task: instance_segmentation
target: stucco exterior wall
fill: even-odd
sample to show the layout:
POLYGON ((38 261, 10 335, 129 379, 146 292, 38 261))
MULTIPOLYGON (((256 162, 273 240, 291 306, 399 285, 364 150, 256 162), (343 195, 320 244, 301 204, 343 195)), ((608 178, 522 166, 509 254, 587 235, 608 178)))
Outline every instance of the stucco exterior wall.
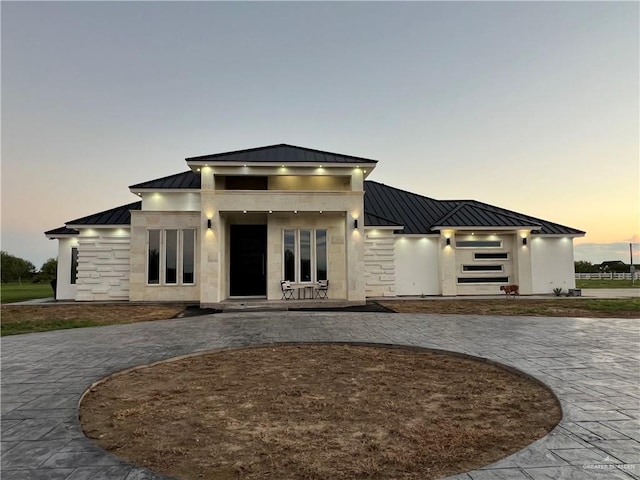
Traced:
POLYGON ((517 283, 517 278, 514 266, 514 245, 515 233, 493 234, 474 234, 455 234, 455 270, 454 279, 457 285, 457 295, 493 294, 501 294, 500 287, 503 283, 496 284, 492 283, 459 284, 457 279, 460 277, 508 277, 510 284, 517 283), (458 242, 463 241, 473 241, 476 240, 499 240, 503 243, 501 247, 493 248, 460 248, 458 242), (483 264, 495 264, 504 266, 502 272, 463 272, 463 265, 481 265, 483 264), (474 253, 490 253, 493 252, 504 252, 508 253, 508 260, 496 260, 484 261, 474 260, 474 253))
POLYGON ((549 294, 553 293, 553 288, 560 287, 566 292, 567 289, 575 288, 574 257, 573 252, 573 242, 571 238, 563 237, 560 238, 556 237, 534 236, 530 239, 531 249, 532 275, 532 289, 534 294, 549 294))
POLYGON ((304 190, 347 191, 351 189, 351 182, 349 176, 303 176, 283 175, 269 176, 269 190, 304 190))
POLYGON ((200 223, 200 212, 172 212, 150 211, 131 211, 131 267, 129 296, 132 301, 170 301, 185 302, 198 301, 200 297, 201 268, 200 255, 201 232, 200 223), (187 285, 176 284, 168 285, 147 285, 147 276, 148 233, 149 229, 196 229, 195 266, 195 283, 187 285))
POLYGON ((396 287, 395 242, 393 230, 373 229, 365 229, 364 255, 365 293, 367 297, 388 296, 394 296, 396 292, 396 287))
POLYGON ((72 238, 58 238, 58 245, 57 272, 56 276, 57 280, 56 291, 56 299, 61 300, 75 300, 76 296, 76 285, 71 283, 71 263, 72 247, 78 247, 78 239, 74 237, 72 238))
POLYGON ((424 237, 397 236, 395 242, 396 287, 395 291, 397 295, 441 295, 441 288, 439 274, 440 239, 436 236, 424 237))
POLYGON ((78 270, 75 300, 80 301, 100 301, 129 300, 130 242, 129 228, 117 228, 115 229, 82 229, 77 239, 78 243, 78 270))
POLYGON ((152 193, 145 193, 141 195, 142 203, 142 211, 200 211, 200 196, 199 192, 182 192, 178 193, 168 192, 156 192, 152 193))

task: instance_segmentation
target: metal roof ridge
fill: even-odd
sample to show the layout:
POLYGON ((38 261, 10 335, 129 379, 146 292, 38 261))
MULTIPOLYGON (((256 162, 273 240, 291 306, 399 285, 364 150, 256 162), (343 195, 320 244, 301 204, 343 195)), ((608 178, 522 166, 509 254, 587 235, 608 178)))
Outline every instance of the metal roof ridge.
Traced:
MULTIPOLYGON (((306 152, 310 152, 319 153, 325 155, 329 155, 351 159, 362 162, 377 163, 377 160, 345 154, 316 149, 283 143, 277 144, 229 151, 211 154, 208 154, 185 158, 186 162, 195 161, 203 161, 231 155, 246 153, 277 148, 291 148, 306 152)), ((279 162, 274 160, 274 164, 279 162)), ((309 160, 307 163, 313 161, 309 160)))

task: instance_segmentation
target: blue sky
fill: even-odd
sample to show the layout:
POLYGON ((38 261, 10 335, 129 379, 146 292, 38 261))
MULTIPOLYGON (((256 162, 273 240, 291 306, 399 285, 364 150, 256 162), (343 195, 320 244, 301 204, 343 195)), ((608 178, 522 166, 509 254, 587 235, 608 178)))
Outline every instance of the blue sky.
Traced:
POLYGON ((640 241, 639 92, 639 3, 631 2, 314 3, 138 2, 2 2, 2 249, 40 264, 56 254, 55 242, 46 240, 42 233, 72 219, 136 200, 126 186, 185 170, 185 157, 279 143, 286 143, 376 159, 380 162, 371 179, 439 199, 472 198, 588 231, 586 238, 576 240, 576 258, 594 261, 629 258, 616 252, 640 241))

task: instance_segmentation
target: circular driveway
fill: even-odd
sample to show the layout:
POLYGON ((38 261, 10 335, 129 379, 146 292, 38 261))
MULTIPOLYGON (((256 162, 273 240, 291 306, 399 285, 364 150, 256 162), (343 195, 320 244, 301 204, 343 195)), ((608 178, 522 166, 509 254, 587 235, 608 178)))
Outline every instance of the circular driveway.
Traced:
POLYGON ((595 319, 442 315, 408 315, 377 313, 339 313, 273 312, 222 314, 190 318, 2 337, 2 436, 2 477, 7 479, 130 480, 167 478, 127 463, 97 447, 82 434, 77 416, 77 404, 84 390, 94 382, 119 370, 187 354, 229 347, 286 342, 362 342, 409 345, 446 350, 487 358, 526 372, 547 384, 560 399, 564 418, 551 434, 501 461, 475 471, 459 474, 449 479, 571 479, 596 478, 621 479, 640 478, 640 321, 631 319, 595 319))

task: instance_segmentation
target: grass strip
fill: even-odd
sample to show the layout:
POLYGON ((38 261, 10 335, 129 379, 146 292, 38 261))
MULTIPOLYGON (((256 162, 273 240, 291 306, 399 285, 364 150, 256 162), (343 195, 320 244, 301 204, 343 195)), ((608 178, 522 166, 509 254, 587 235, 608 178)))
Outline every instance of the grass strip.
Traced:
POLYGON ((48 283, 25 283, 21 284, 15 283, 0 284, 0 301, 2 304, 18 302, 36 299, 53 297, 53 291, 51 287, 48 283))
POLYGON ((2 336, 58 330, 96 326, 101 324, 93 320, 70 319, 65 319, 63 320, 31 321, 29 320, 13 322, 4 322, 0 323, 0 335, 2 336))

